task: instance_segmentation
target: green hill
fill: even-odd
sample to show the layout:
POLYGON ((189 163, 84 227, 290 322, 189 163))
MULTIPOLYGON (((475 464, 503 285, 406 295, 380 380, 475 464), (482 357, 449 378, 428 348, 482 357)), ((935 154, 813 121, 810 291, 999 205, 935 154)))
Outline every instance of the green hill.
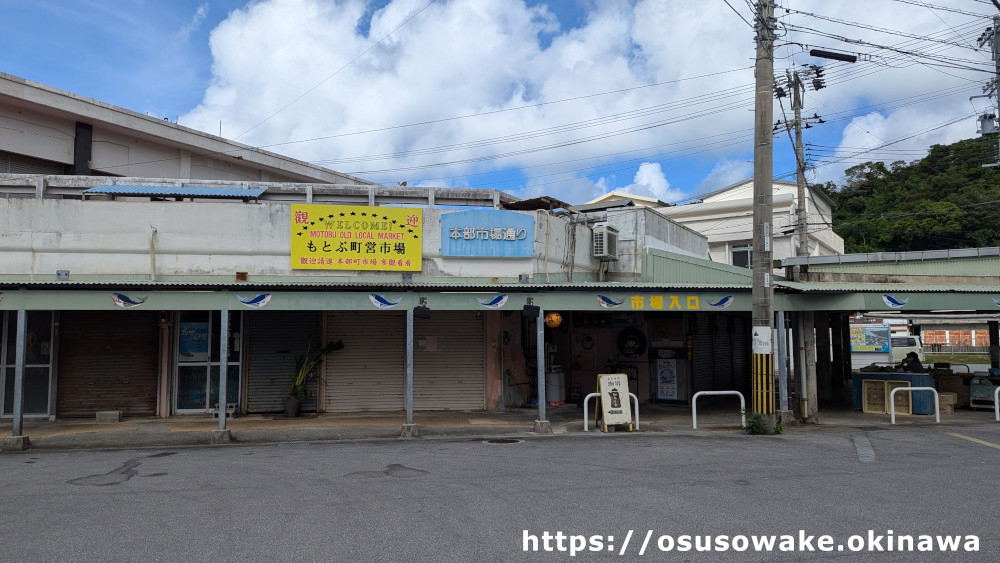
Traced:
POLYGON ((1000 246, 1000 169, 982 166, 998 161, 997 136, 984 136, 947 145, 933 145, 925 158, 908 164, 898 160, 888 166, 880 162, 869 162, 847 169, 845 185, 827 184, 824 188, 836 204, 833 220, 834 231, 844 239, 846 253, 1000 246))

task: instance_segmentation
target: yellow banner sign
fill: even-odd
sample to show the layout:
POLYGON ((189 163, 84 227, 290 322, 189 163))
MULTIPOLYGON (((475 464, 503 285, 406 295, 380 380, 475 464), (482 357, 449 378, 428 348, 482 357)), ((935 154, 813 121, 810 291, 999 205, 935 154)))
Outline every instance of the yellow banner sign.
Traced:
POLYGON ((422 256, 422 208, 413 208, 291 204, 291 268, 297 269, 365 270, 378 271, 420 271, 422 256))

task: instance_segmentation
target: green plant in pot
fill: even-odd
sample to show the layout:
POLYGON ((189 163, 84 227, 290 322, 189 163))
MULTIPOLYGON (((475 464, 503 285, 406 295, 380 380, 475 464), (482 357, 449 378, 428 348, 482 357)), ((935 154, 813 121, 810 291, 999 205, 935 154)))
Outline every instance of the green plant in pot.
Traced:
POLYGON ((289 397, 285 401, 284 409, 286 416, 298 416, 302 401, 309 398, 313 393, 308 385, 311 380, 319 378, 317 374, 319 365, 324 361, 326 355, 343 348, 343 341, 330 342, 323 345, 314 347, 310 336, 307 342, 307 350, 305 356, 296 356, 296 372, 293 378, 289 397))

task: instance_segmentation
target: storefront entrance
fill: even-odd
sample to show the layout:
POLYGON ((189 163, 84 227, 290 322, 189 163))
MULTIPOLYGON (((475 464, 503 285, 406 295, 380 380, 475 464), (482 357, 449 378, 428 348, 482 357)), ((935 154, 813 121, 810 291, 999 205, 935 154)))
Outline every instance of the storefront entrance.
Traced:
MULTIPOLYGON (((23 416, 49 416, 51 403, 53 343, 53 313, 49 311, 28 311, 26 321, 23 391, 23 416)), ((3 368, 0 378, 0 416, 12 417, 14 408, 14 390, 16 359, 17 311, 5 311, 3 315, 2 329, 4 346, 0 350, 0 364, 3 368)))
MULTIPOLYGON (((207 412, 215 409, 219 401, 220 343, 222 314, 218 311, 191 311, 179 313, 176 337, 176 362, 174 402, 174 412, 181 414, 207 412)), ((229 312, 228 324, 227 363, 227 403, 239 404, 241 375, 242 337, 242 312, 229 312)))

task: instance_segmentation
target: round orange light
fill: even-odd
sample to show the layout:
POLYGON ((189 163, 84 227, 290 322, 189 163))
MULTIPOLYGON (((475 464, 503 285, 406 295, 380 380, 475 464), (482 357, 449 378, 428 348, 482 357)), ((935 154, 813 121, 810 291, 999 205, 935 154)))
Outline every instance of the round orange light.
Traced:
POLYGON ((545 315, 544 319, 545 325, 551 328, 556 328, 562 324, 563 319, 560 313, 556 312, 550 312, 545 315))

